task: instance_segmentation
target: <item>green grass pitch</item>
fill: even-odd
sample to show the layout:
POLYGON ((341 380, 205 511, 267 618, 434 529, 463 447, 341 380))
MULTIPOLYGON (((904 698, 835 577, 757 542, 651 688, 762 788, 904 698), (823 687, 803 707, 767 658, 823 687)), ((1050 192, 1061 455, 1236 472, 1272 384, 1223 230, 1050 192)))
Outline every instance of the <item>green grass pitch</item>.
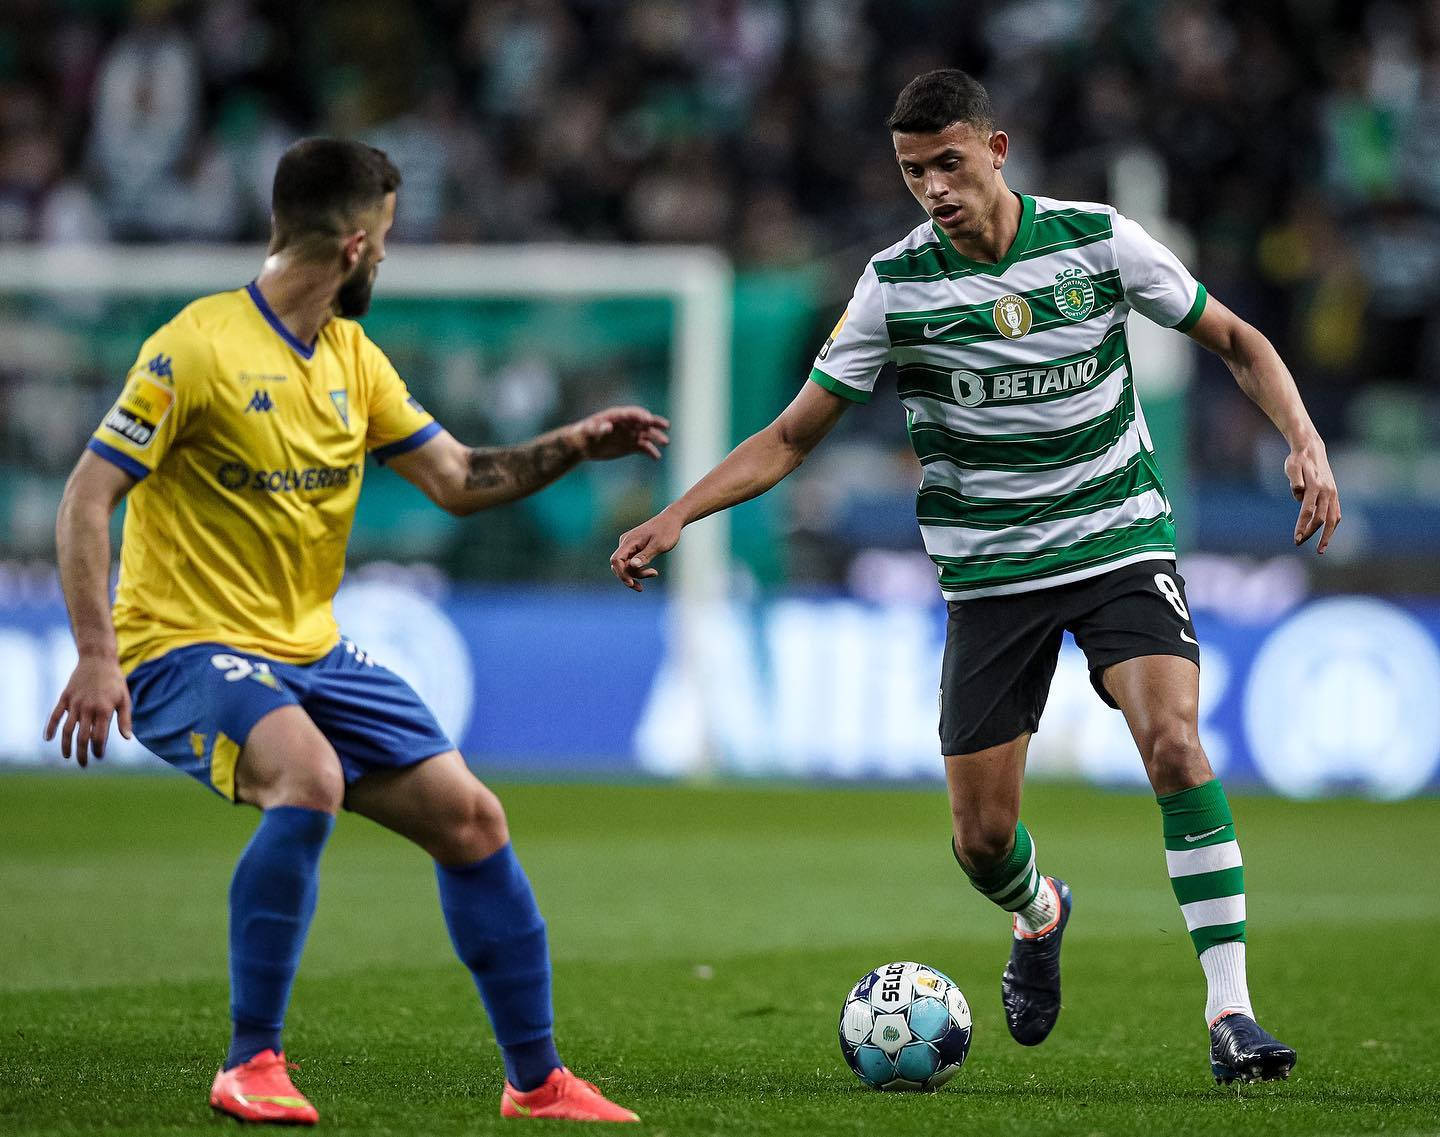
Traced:
MULTIPOLYGON (((1440 799, 1391 804, 1235 799, 1249 886, 1252 990, 1262 1021, 1301 1052, 1292 1081, 1223 1092, 1209 1081, 1201 977, 1165 877, 1156 807, 1145 797, 1039 784, 1030 788, 1025 809, 1045 870, 1068 877, 1077 897, 1065 954, 1065 1011, 1051 1040, 1030 1051, 1009 1040, 1000 1011, 997 980, 1007 951, 1007 923, 967 887, 946 852, 947 816, 942 790, 500 785, 551 930, 560 1046, 571 1066, 641 1113, 651 1134, 1266 1134, 1432 1133, 1440 1130, 1440 799), (952 974, 973 1004, 976 1026, 969 1062, 938 1094, 897 1096, 865 1090, 842 1063, 835 1024, 846 988, 867 969, 897 957, 924 960, 952 974)), ((254 821, 176 776, 99 776, 76 772, 0 777, 0 1134, 190 1134, 228 1132, 235 1123, 209 1115, 204 1098, 227 1038, 224 897, 232 864, 254 821)), ((511 1128, 497 1117, 501 1065, 468 977, 452 958, 424 856, 363 820, 342 818, 322 868, 320 907, 293 1000, 287 1046, 330 1134, 478 1134, 511 1128)))

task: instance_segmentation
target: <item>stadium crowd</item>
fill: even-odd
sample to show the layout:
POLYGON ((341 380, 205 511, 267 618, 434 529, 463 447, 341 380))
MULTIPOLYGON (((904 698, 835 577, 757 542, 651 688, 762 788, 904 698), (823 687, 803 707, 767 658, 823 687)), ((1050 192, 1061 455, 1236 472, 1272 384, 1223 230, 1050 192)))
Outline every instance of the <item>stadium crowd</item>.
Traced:
MULTIPOLYGON (((265 235, 272 164, 298 133, 357 135, 389 151, 406 175, 397 241, 701 241, 727 247, 742 268, 800 265, 828 257, 837 307, 865 256, 915 224, 915 207, 898 183, 882 122, 896 91, 911 75, 937 65, 963 65, 990 85, 1000 125, 1012 135, 1011 185, 1052 196, 1112 200, 1115 155, 1138 146, 1158 158, 1169 178, 1165 212, 1194 235, 1196 275, 1270 335, 1300 376, 1322 432, 1393 460, 1435 452, 1440 324, 1440 1, 1354 0, 1013 0, 960 4, 904 0, 356 0, 6 0, 0 24, 0 242, 255 240, 265 235)), ((1212 474, 1274 474, 1273 436, 1214 361, 1204 363, 1194 392, 1192 459, 1212 474)), ((1423 493, 1432 480, 1419 460, 1400 470, 1398 489, 1423 493)))

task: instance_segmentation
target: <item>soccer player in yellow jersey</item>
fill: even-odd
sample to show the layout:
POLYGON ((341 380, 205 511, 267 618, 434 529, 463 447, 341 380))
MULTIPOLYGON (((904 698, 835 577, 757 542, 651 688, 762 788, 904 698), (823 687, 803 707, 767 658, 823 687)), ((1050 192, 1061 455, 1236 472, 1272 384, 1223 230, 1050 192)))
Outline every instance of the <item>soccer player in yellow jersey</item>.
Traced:
POLYGON ((259 807, 261 820, 237 866, 229 894, 232 1045, 212 1088, 210 1105, 243 1120, 314 1123, 318 1113, 290 1081, 281 1041, 284 1012, 316 900, 318 861, 342 804, 414 841, 434 858, 442 908, 457 953, 473 975, 505 1058, 502 1116, 602 1121, 638 1120, 563 1066, 554 1046, 546 927, 512 848, 501 803, 470 771, 431 713, 406 683, 341 636, 331 612, 368 452, 412 482, 441 507, 460 515, 530 495, 584 460, 643 453, 659 459, 668 423, 639 407, 612 408, 513 447, 471 449, 451 437, 412 397, 385 356, 352 319, 366 313, 402 179, 383 152, 356 142, 309 138, 290 147, 276 168, 270 254, 249 286, 195 301, 146 341, 118 400, 98 428, 68 481, 56 526, 60 574, 80 659, 45 729, 82 766, 103 754, 112 716, 156 754, 231 800, 259 807), (112 613, 108 592, 110 515, 128 494, 120 578, 112 613))

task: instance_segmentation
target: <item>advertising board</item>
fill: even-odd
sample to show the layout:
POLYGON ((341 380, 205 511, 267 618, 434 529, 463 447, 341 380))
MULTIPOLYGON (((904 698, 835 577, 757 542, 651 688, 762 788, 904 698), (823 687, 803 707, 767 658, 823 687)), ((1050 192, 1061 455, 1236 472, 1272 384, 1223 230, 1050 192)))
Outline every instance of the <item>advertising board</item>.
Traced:
MULTIPOLYGON (((433 596, 392 582, 362 581, 342 590, 335 609, 347 636, 414 684, 466 755, 480 767, 537 777, 629 774, 668 777, 702 774, 855 780, 938 779, 937 690, 945 618, 943 606, 807 595, 716 605, 684 651, 661 595, 439 587, 433 596)), ((1302 797, 1344 792, 1395 799, 1440 787, 1440 607, 1348 595, 1313 600, 1285 613, 1247 621, 1196 610, 1195 623, 1202 645, 1201 732, 1215 770, 1229 781, 1302 797)), ((0 762, 29 766, 60 764, 56 748, 42 744, 39 731, 75 660, 61 607, 47 603, 0 607, 0 762)), ((1067 638, 1044 718, 1030 750, 1030 774, 1142 788, 1144 776, 1122 717, 1099 702, 1090 686, 1083 658, 1067 638)), ((137 744, 119 740, 106 761, 113 766, 159 765, 137 744)))

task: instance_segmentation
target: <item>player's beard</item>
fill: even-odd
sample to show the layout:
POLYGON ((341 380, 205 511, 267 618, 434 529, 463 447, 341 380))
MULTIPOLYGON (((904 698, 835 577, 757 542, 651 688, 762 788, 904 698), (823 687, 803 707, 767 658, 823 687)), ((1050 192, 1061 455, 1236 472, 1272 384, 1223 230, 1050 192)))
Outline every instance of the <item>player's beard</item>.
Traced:
POLYGON ((336 308, 340 317, 351 318, 358 318, 365 315, 369 311, 377 266, 368 260, 358 263, 350 275, 343 280, 336 297, 336 308))

